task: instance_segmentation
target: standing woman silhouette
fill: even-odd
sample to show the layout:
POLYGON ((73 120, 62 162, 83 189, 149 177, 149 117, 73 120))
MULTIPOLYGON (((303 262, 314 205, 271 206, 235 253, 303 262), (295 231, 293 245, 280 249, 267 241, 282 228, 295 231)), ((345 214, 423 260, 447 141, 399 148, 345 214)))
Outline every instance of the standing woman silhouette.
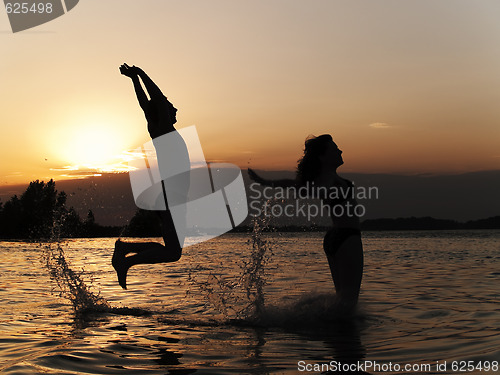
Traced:
POLYGON ((332 221, 332 229, 325 234, 323 245, 328 261, 340 307, 348 311, 352 310, 356 305, 358 300, 363 272, 363 251, 360 228, 359 219, 349 208, 357 205, 352 193, 353 186, 352 182, 339 176, 336 169, 343 164, 342 152, 334 142, 330 135, 326 134, 306 140, 303 158, 299 160, 297 168, 296 179, 274 180, 263 179, 252 170, 248 170, 251 179, 266 186, 279 187, 308 187, 310 194, 316 187, 318 192, 330 191, 334 189, 342 193, 338 195, 347 198, 332 199, 327 195, 322 196, 322 201, 330 207, 330 214, 332 221))
MULTIPOLYGON (((112 264, 117 273, 119 284, 123 289, 127 289, 126 280, 129 268, 138 264, 151 264, 167 262, 174 262, 180 259, 182 252, 182 247, 179 241, 170 210, 164 211, 155 211, 159 218, 163 237, 164 245, 154 242, 123 242, 119 238, 116 242, 112 260, 112 264)), ((176 115, 177 109, 168 101, 159 88, 148 76, 143 70, 138 67, 125 64, 120 66, 120 73, 131 78, 139 104, 144 112, 147 122, 148 130, 154 144, 154 139, 168 133, 175 132, 176 115), (141 79, 149 95, 149 100, 143 89, 140 80, 141 79)), ((184 161, 189 171, 189 155, 184 141, 180 135, 176 133, 178 146, 176 149, 178 160, 184 161)))

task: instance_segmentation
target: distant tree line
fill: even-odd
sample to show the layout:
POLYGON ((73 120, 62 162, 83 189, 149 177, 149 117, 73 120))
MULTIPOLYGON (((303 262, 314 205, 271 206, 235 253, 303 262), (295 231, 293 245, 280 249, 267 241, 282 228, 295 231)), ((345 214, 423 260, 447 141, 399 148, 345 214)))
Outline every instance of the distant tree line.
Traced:
MULTIPOLYGON (((427 217, 390 218, 370 219, 361 222, 361 229, 364 231, 422 230, 461 230, 484 229, 500 229, 500 216, 496 216, 485 219, 475 220, 468 221, 464 223, 452 220, 438 219, 427 217)), ((313 231, 324 232, 332 228, 327 226, 301 225, 287 225, 276 227, 270 226, 262 230, 266 232, 315 232, 313 231)), ((240 225, 230 232, 251 232, 253 227, 246 225, 240 225)))
MULTIPOLYGON (((37 180, 30 183, 26 190, 19 198, 16 194, 4 203, 0 202, 0 239, 17 239, 30 240, 87 237, 114 237, 118 236, 141 237, 161 237, 161 230, 158 218, 155 212, 138 209, 135 215, 125 227, 102 226, 96 223, 92 210, 88 211, 85 219, 81 219, 73 207, 66 207, 67 194, 63 191, 58 192, 55 187, 55 183, 52 179, 47 183, 37 180)), ((438 230, 461 229, 500 229, 500 216, 461 223, 456 221, 435 219, 431 217, 364 220, 361 225, 363 230, 438 230)), ((269 227, 270 231, 286 232, 323 231, 330 229, 325 227, 297 226, 269 227)), ((251 232, 252 228, 248 226, 238 226, 232 232, 251 232)))
POLYGON ((96 223, 94 213, 89 210, 85 219, 81 218, 74 208, 67 206, 67 195, 64 191, 58 192, 55 183, 52 179, 48 182, 36 180, 30 183, 25 192, 19 198, 16 194, 4 203, 0 202, 0 239, 14 239, 33 240, 67 238, 96 237, 115 237, 119 236, 138 237, 161 237, 161 230, 158 218, 155 212, 138 209, 136 213, 125 227, 119 226, 103 226, 96 223))
POLYGON ((19 198, 16 194, 3 204, 0 201, 0 238, 7 239, 27 239, 31 240, 46 239, 52 239, 64 237, 90 237, 109 234, 114 236, 117 228, 100 226, 96 223, 93 212, 89 210, 86 218, 83 221, 73 207, 67 207, 66 203, 67 197, 66 193, 57 191, 53 180, 46 182, 37 180, 30 183, 25 192, 19 198))
POLYGON ((487 229, 500 229, 500 216, 497 216, 485 219, 468 221, 464 223, 452 220, 437 219, 430 217, 426 217, 416 218, 416 217, 388 219, 378 219, 366 220, 362 222, 361 226, 363 230, 372 230, 376 231, 381 230, 448 230, 487 229))

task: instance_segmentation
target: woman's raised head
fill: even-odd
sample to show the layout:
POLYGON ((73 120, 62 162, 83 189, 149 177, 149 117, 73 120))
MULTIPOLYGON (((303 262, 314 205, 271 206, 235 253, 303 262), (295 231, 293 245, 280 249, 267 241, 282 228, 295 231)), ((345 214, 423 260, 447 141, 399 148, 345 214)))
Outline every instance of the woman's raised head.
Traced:
POLYGON ((332 136, 328 134, 317 136, 310 136, 306 139, 305 144, 303 157, 298 161, 297 172, 297 178, 300 183, 312 182, 316 179, 322 170, 324 164, 332 162, 332 155, 338 156, 336 161, 341 165, 342 161, 340 156, 341 152, 333 141, 332 136))

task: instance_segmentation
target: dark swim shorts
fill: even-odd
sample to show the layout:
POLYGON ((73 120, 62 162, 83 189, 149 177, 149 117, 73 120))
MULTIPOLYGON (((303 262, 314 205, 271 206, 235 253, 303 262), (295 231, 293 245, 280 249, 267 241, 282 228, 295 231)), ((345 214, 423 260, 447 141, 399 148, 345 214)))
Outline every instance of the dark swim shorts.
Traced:
POLYGON ((334 256, 335 254, 346 239, 354 235, 359 237, 361 234, 360 230, 355 228, 333 228, 325 234, 323 245, 325 253, 329 256, 334 256))

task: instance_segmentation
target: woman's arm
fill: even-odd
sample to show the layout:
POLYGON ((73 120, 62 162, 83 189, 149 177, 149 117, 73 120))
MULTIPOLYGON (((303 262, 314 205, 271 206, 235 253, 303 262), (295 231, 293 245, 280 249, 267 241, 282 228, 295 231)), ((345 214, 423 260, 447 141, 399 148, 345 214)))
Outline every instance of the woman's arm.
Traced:
POLYGON ((128 77, 132 80, 137 98, 142 109, 146 112, 148 101, 148 99, 144 91, 140 82, 139 77, 136 70, 124 63, 120 68, 120 73, 128 77))
POLYGON ((152 100, 157 99, 161 99, 165 98, 165 97, 161 90, 142 69, 134 66, 131 68, 137 70, 137 75, 141 78, 149 95, 152 100))
POLYGON ((134 85, 135 92, 140 105, 145 113, 147 109, 148 99, 140 83, 138 76, 133 76, 135 77, 131 77, 134 85))
POLYGON ((274 188, 277 187, 282 187, 284 188, 289 187, 293 187, 297 186, 297 181, 293 179, 289 179, 271 180, 265 179, 260 176, 254 171, 252 169, 248 168, 248 174, 251 180, 265 186, 269 186, 274 188))

